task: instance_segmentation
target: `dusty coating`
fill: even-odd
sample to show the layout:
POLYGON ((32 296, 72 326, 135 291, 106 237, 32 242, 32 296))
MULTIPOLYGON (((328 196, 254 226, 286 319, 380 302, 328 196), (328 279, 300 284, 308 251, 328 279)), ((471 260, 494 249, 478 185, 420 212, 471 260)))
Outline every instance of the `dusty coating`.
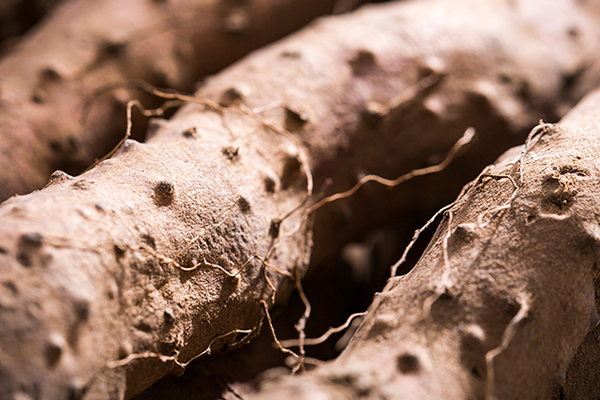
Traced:
MULTIPOLYGON (((281 168, 284 160, 265 158, 246 148, 233 160, 222 153, 230 138, 216 115, 204 115, 202 141, 183 134, 194 125, 182 118, 170 126, 178 130, 179 138, 147 145, 128 141, 118 155, 83 176, 74 178, 57 173, 49 187, 36 194, 7 201, 2 210, 3 229, 2 238, 2 359, 0 392, 9 399, 20 391, 34 398, 117 398, 130 397, 166 373, 182 371, 173 362, 143 359, 121 367, 108 363, 145 351, 175 356, 183 363, 208 348, 214 338, 236 329, 253 329, 259 325, 261 298, 270 302, 272 291, 264 276, 264 265, 258 260, 253 261, 234 279, 210 264, 218 264, 233 275, 252 255, 267 256, 273 239, 270 234, 270 223, 297 206, 304 196, 303 182, 280 193, 266 192, 262 175, 255 172, 258 167, 281 168), (198 267, 190 272, 181 271, 165 259, 171 256, 182 268, 198 267), (38 212, 42 210, 53 217, 45 219, 38 212)), ((304 268, 308 260, 309 237, 302 228, 301 234, 283 241, 270 253, 269 262, 287 269, 304 268)), ((256 133, 252 139, 263 143, 262 148, 283 155, 288 144, 283 138, 267 133, 256 133)), ((256 332, 226 336, 212 344, 213 352, 237 343, 256 332)), ((273 285, 283 287, 289 279, 269 268, 266 273, 273 285)))
POLYGON ((145 105, 152 105, 151 100, 135 87, 135 82, 142 80, 155 85, 191 92, 199 78, 216 72, 252 50, 294 31, 320 15, 334 11, 335 0, 286 1, 260 0, 249 2, 210 0, 195 1, 189 0, 167 1, 141 0, 73 0, 65 3, 46 21, 20 42, 0 64, 0 168, 3 172, 0 178, 0 202, 16 193, 23 194, 43 186, 52 172, 58 169, 77 174, 111 149, 121 137, 125 128, 125 105, 131 98, 143 98, 145 105))
MULTIPOLYGON (((558 1, 557 27, 578 26, 577 40, 565 30, 549 30, 535 21, 548 15, 517 14, 504 2, 467 1, 460 3, 416 1, 365 8, 356 14, 320 21, 303 32, 253 55, 209 81, 197 95, 232 107, 223 111, 195 104, 185 106, 171 121, 154 120, 145 145, 128 140, 116 156, 76 179, 57 171, 45 190, 6 201, 0 208, 0 291, 0 393, 10 398, 23 393, 33 398, 120 398, 134 395, 164 374, 182 371, 170 357, 186 362, 210 347, 216 351, 243 341, 245 333, 214 339, 235 330, 250 330, 260 324, 260 299, 270 301, 272 291, 264 275, 265 265, 256 258, 234 279, 218 268, 217 264, 232 274, 255 253, 288 274, 297 267, 305 272, 312 237, 301 212, 293 213, 278 226, 278 221, 304 201, 309 184, 307 166, 313 173, 317 192, 328 177, 334 180, 329 190, 348 189, 363 171, 394 177, 443 156, 468 126, 476 126, 483 145, 512 139, 495 136, 494 124, 501 123, 511 135, 542 115, 559 115, 574 91, 564 89, 564 77, 586 67, 588 54, 577 52, 584 47, 592 52, 597 34, 592 12, 558 1), (572 53, 576 68, 554 49, 565 41, 564 48, 572 53), (517 43, 531 46, 528 54, 513 51, 517 43), (546 59, 543 64, 531 59, 531 51, 546 59), (145 352, 165 354, 162 361, 145 352), (509 78, 496 70, 501 63, 509 78)), ((270 281, 283 296, 290 279, 270 267, 266 269, 270 281)), ((318 220, 321 238, 345 231, 325 218, 318 220)), ((338 244, 320 240, 316 260, 338 244)), ((343 207, 359 211, 365 199, 357 195, 343 207)), ((348 233, 362 230, 360 217, 345 226, 348 233)), ((399 204, 384 202, 380 214, 399 204)))
POLYGON ((589 374, 598 355, 596 338, 599 319, 597 305, 600 239, 599 175, 600 91, 587 97, 557 125, 546 124, 535 127, 525 145, 511 149, 493 165, 487 167, 444 214, 438 231, 416 267, 405 276, 391 278, 384 291, 375 298, 367 316, 348 347, 335 361, 297 379, 290 378, 271 384, 256 399, 292 398, 297 399, 435 399, 592 398, 597 391, 589 374), (576 365, 570 366, 567 380, 567 369, 577 350, 576 365))
POLYGON ((223 102, 239 96, 247 106, 261 112, 261 118, 287 128, 305 142, 315 178, 315 190, 330 194, 347 190, 366 174, 377 174, 389 178, 441 161, 449 149, 469 126, 475 127, 478 137, 466 156, 453 163, 453 172, 428 182, 424 191, 424 180, 415 180, 413 185, 393 192, 372 183, 348 199, 336 202, 319 213, 315 233, 315 261, 322 259, 343 244, 362 235, 366 228, 389 223, 391 209, 435 209, 451 201, 464 183, 455 176, 476 176, 479 171, 499 156, 502 150, 522 142, 530 128, 541 119, 556 121, 586 92, 595 87, 597 80, 585 80, 599 50, 597 23, 600 13, 589 4, 585 9, 577 2, 566 0, 539 7, 539 1, 503 2, 468 2, 464 5, 411 1, 379 6, 366 6, 351 17, 317 21, 311 28, 258 52, 209 80, 197 96, 223 102), (554 21, 552 27, 537 22, 548 18, 554 21), (345 29, 353 22, 362 29, 345 29), (273 71, 266 80, 265 71, 273 71))

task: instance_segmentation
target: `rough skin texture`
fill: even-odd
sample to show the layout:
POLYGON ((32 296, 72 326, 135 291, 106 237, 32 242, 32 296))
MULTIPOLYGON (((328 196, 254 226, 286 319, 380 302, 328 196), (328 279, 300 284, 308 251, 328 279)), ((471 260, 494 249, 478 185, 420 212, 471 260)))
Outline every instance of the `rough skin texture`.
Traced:
MULTIPOLYGON (((128 140, 114 157, 76 178, 57 171, 44 190, 8 200, 0 206, 0 352, 0 393, 8 398, 24 394, 41 398, 131 398, 164 374, 181 372, 181 364, 210 349, 217 352, 244 342, 257 332, 262 317, 261 300, 271 304, 272 284, 282 298, 292 285, 290 276, 307 271, 312 242, 311 218, 305 218, 307 189, 334 191, 348 189, 366 171, 392 177, 440 160, 470 125, 479 133, 477 165, 496 157, 497 148, 514 140, 541 117, 556 118, 585 90, 576 84, 599 49, 597 14, 573 1, 553 2, 553 8, 540 9, 534 1, 507 2, 470 0, 458 3, 443 1, 411 1, 367 7, 351 15, 321 20, 302 32, 254 54, 206 82, 196 96, 212 103, 186 105, 169 121, 153 120, 145 144, 128 140), (269 262, 254 258, 237 277, 231 277, 215 264, 233 274, 255 254, 269 262), (552 18, 555 23, 551 28, 537 21, 552 18)), ((392 195, 382 199, 377 191, 362 190, 356 195, 320 209, 315 220, 313 262, 317 265, 350 237, 389 216, 390 211, 416 201, 392 195), (367 203, 378 208, 371 216, 360 215, 367 203)), ((498 286, 490 289, 491 302, 502 321, 482 328, 490 340, 482 346, 492 346, 519 308, 510 287, 498 286)), ((481 393, 481 383, 449 357, 446 373, 430 384, 448 391, 448 396, 464 392, 473 379, 475 393, 481 393), (453 370, 459 371, 454 386, 444 384, 453 370)), ((573 331, 565 337, 573 352, 588 328, 573 312, 573 331)), ((339 364, 346 362, 363 341, 366 349, 378 340, 359 339, 372 330, 364 328, 339 364)), ((437 282, 440 249, 432 246, 429 282, 437 282)), ((497 201, 504 202, 510 183, 493 179, 481 181, 499 189, 497 201)), ((566 366, 569 351, 554 362, 549 351, 545 357, 550 369, 566 366)), ((432 287, 420 286, 421 291, 398 293, 424 301, 432 287)), ((351 394, 364 392, 351 380, 338 387, 351 394)), ((396 365, 395 353, 388 352, 382 367, 396 365)), ((434 321, 438 306, 451 307, 457 303, 439 301, 431 308, 434 321)), ((585 296, 572 306, 578 312, 589 306, 585 296)), ((456 331, 443 349, 452 351, 460 332, 456 331)), ((396 324, 385 317, 374 332, 396 324)), ((573 281, 586 278, 584 271, 567 277, 573 281)), ((555 220, 542 218, 528 230, 555 220)), ((433 337, 451 321, 442 319, 433 337)), ((554 377, 543 376, 542 385, 554 377)), ((397 295, 391 290, 382 299, 397 295)))
POLYGON ((139 81, 193 93, 197 79, 218 71, 253 50, 298 29, 319 15, 331 13, 337 4, 335 0, 301 0, 285 1, 261 0, 249 2, 206 0, 155 1, 151 0, 74 0, 65 3, 47 20, 22 40, 0 63, 0 171, 0 202, 17 193, 23 194, 43 186, 52 172, 57 169, 77 174, 109 151, 122 137, 125 126, 125 104, 132 98, 140 98, 148 107, 154 103, 134 85, 139 81))
POLYGON ((589 364, 597 359, 597 349, 589 342, 596 336, 599 319, 597 310, 598 272, 597 262, 600 249, 598 186, 599 166, 600 91, 588 97, 556 125, 547 124, 536 127, 526 145, 511 149, 477 178, 445 213, 436 235, 414 269, 405 276, 391 278, 387 286, 375 299, 366 318, 346 350, 333 362, 297 379, 286 379, 265 389, 256 399, 286 398, 303 399, 381 398, 430 399, 595 398, 591 393, 597 393, 594 382, 585 377, 585 368, 578 371, 582 360, 589 364), (567 368, 580 345, 577 365, 570 367, 570 379, 565 381, 567 368), (590 339, 582 340, 589 331, 590 339))

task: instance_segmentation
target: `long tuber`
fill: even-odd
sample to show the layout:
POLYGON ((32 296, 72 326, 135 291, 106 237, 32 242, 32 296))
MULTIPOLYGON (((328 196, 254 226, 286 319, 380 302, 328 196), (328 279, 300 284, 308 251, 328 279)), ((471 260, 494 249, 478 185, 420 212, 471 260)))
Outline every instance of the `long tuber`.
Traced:
POLYGON ((367 7, 351 15, 328 18, 287 39, 254 54, 207 81, 195 98, 167 95, 188 101, 171 120, 152 120, 146 144, 127 140, 114 156, 76 178, 57 170, 44 190, 8 200, 0 206, 0 394, 8 398, 27 395, 34 398, 130 398, 165 374, 181 372, 194 357, 242 345, 256 333, 265 315, 263 307, 282 298, 306 270, 311 254, 316 265, 345 240, 404 203, 374 198, 366 186, 353 195, 318 209, 313 238, 309 214, 321 194, 349 189, 365 172, 394 177, 441 160, 466 129, 473 126, 479 135, 479 164, 496 156, 502 143, 511 142, 538 118, 558 117, 585 89, 577 85, 598 50, 598 16, 593 7, 565 0, 540 9, 534 1, 460 1, 411 1, 367 7), (380 208, 369 217, 359 215, 368 202, 380 208), (344 209, 355 216, 344 220, 344 209), (553 27, 538 22, 553 19, 553 27))
POLYGON ((588 378, 597 375, 598 296, 600 241, 600 202, 597 194, 600 190, 600 90, 588 96, 557 124, 539 124, 530 134, 525 145, 509 150, 468 185, 454 203, 443 209, 443 218, 432 241, 416 266, 405 276, 392 276, 387 285, 375 298, 363 323, 345 351, 334 361, 298 378, 287 378, 269 385, 255 399, 289 398, 294 399, 492 399, 532 399, 595 398, 598 383, 588 378))
POLYGON ((197 79, 216 72, 251 51, 298 29, 320 15, 331 13, 339 2, 335 0, 300 0, 286 1, 260 0, 249 2, 205 0, 200 1, 102 0, 73 0, 62 4, 53 15, 20 41, 0 64, 0 202, 15 194, 23 194, 42 187, 53 170, 61 169, 71 173, 79 173, 111 149, 119 140, 125 128, 125 109, 127 100, 140 97, 147 106, 154 103, 138 89, 138 81, 185 91, 192 92, 197 79))

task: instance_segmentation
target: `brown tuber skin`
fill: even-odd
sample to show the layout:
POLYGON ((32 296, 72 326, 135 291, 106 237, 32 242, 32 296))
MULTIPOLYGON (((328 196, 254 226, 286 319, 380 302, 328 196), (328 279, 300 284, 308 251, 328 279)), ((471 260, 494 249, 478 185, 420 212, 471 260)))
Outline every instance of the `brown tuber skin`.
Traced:
POLYGON ((13 195, 27 193, 44 185, 52 171, 60 169, 72 174, 80 172, 109 151, 122 137, 125 126, 125 107, 128 100, 140 97, 146 105, 152 105, 152 100, 136 87, 136 82, 142 81, 192 93, 196 81, 202 77, 214 73, 253 50, 294 31, 318 16, 332 12, 337 4, 336 0, 292 0, 288 1, 258 0, 243 2, 208 0, 197 1, 111 0, 74 0, 65 3, 46 21, 17 45, 0 63, 0 202, 13 195))
POLYGON ((433 240, 417 265, 405 276, 391 278, 387 286, 375 299, 363 323, 347 348, 336 360, 297 379, 289 378, 273 384, 254 399, 359 399, 511 399, 596 398, 589 393, 597 393, 596 381, 574 379, 580 365, 570 367, 570 379, 565 382, 567 367, 579 346, 578 362, 598 360, 597 343, 582 342, 586 334, 597 335, 598 318, 598 258, 600 254, 599 204, 600 112, 600 91, 589 96, 556 125, 545 124, 535 128, 528 144, 510 150, 465 188, 465 193, 447 210, 433 240))
MULTIPOLYGON (((348 189, 364 171, 394 177, 442 157, 470 125, 477 128, 481 150, 477 163, 488 162, 498 151, 489 145, 510 142, 541 116, 559 116, 585 88, 564 85, 564 77, 583 72, 599 49, 598 13, 572 1, 554 2, 552 8, 540 9, 533 0, 516 2, 467 0, 459 3, 443 1, 416 1, 367 7, 354 14, 320 21, 304 31, 256 53, 209 80, 197 94, 205 104, 187 104, 169 121, 155 119, 146 144, 127 140, 114 157, 76 178, 57 171, 44 190, 5 201, 0 208, 0 396, 29 395, 44 398, 130 398, 167 373, 182 373, 182 364, 206 352, 225 350, 246 342, 256 333, 263 318, 261 300, 270 304, 274 287, 279 302, 294 284, 290 276, 306 271, 310 255, 316 266, 346 240, 385 217, 394 209, 408 204, 390 197, 375 202, 376 192, 366 187, 350 198, 320 209, 315 224, 314 251, 310 218, 303 218, 313 171, 316 192, 331 178, 330 192, 348 189), (368 218, 359 215, 368 203, 380 208, 368 218), (575 41, 566 31, 575 23, 580 33, 575 41), (551 28, 537 21, 551 19, 556 22, 551 28), (354 217, 345 221, 345 210, 354 217)), ((519 307, 510 288, 498 286, 490 295, 503 320, 483 347, 493 344, 519 307)), ((384 361, 413 377, 423 364, 408 354, 384 361)), ((574 316, 575 329, 567 337, 576 346, 587 328, 574 316)), ((382 333, 397 321, 384 316, 372 331, 382 333)), ((429 274, 438 282, 436 248, 429 274)), ((506 180, 490 181, 500 189, 509 190, 506 180)), ((468 386, 447 386, 449 391, 465 392, 468 386)), ((363 384, 356 381, 343 387, 350 392, 363 384)), ((361 338, 365 328, 353 344, 377 342, 361 338)), ((470 383, 471 376, 466 373, 457 382, 470 383)), ((475 393, 481 393, 481 383, 475 379, 475 393)), ((423 291, 412 293, 423 302, 423 291)), ((437 301, 431 315, 437 317, 437 301)), ((582 300, 575 308, 589 305, 582 300)))

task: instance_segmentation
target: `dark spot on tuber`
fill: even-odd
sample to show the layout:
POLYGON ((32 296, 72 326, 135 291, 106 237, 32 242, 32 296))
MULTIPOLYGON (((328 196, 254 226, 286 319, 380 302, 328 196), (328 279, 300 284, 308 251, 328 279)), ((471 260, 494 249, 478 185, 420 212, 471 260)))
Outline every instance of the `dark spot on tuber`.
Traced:
POLYGON ((71 383, 68 390, 68 400, 79 400, 83 398, 88 388, 78 381, 71 383))
POLYGON ((529 82, 523 80, 519 82, 518 90, 517 93, 519 97, 526 101, 530 101, 533 97, 531 89, 529 82))
POLYGON ((282 220, 278 218, 273 218, 275 219, 271 220, 269 231, 269 235, 274 239, 278 237, 280 232, 280 228, 282 221, 282 220))
POLYGON ((41 233, 35 232, 29 232, 31 233, 26 233, 21 235, 20 240, 22 244, 26 246, 37 247, 41 247, 43 244, 43 237, 41 233))
POLYGON ((447 69, 444 63, 440 58, 436 57, 432 57, 425 59, 422 63, 418 65, 418 75, 420 79, 431 76, 435 75, 442 76, 446 74, 447 69))
POLYGON ((250 211, 251 207, 249 202, 245 197, 241 196, 238 199, 238 205, 241 211, 245 213, 249 211, 250 211))
POLYGON ((50 176, 48 181, 47 186, 66 181, 67 180, 73 179, 74 178, 70 175, 60 170, 55 170, 50 176))
POLYGON ((40 233, 36 232, 31 232, 20 235, 19 243, 19 251, 16 256, 17 261, 23 266, 30 267, 33 263, 32 259, 34 252, 43 246, 43 237, 40 233))
POLYGON ((301 53, 299 52, 301 51, 288 49, 289 50, 285 50, 280 53, 280 56, 286 58, 297 59, 301 57, 301 53))
POLYGON ((151 325, 148 323, 144 321, 139 321, 135 326, 135 328, 143 332, 148 332, 146 333, 152 332, 153 329, 151 325))
POLYGON ((376 58, 374 54, 370 51, 365 49, 360 49, 356 54, 349 62, 349 64, 351 67, 353 75, 365 75, 371 71, 376 65, 376 58))
POLYGON ((37 91, 32 94, 31 99, 32 102, 38 104, 43 104, 45 99, 44 100, 44 95, 39 91, 37 91))
POLYGON ((90 306, 89 301, 82 299, 76 301, 75 302, 74 306, 77 317, 78 320, 84 322, 88 320, 90 315, 90 306))
POLYGON ((281 185, 284 190, 288 188, 295 182, 297 182, 302 175, 301 172, 301 163, 297 155, 291 155, 285 158, 283 169, 280 181, 281 185))
POLYGON ((485 333, 481 327, 477 325, 469 325, 461 329, 462 334, 460 341, 460 360, 464 367, 477 379, 483 379, 487 374, 485 357, 487 350, 484 345, 485 337, 485 333))
POLYGON ((78 180, 71 185, 74 189, 83 190, 87 190, 91 187, 92 181, 88 181, 84 179, 80 179, 82 180, 78 180))
POLYGON ((118 244, 115 244, 113 247, 114 252, 117 260, 118 261, 124 256, 127 248, 126 247, 126 246, 118 244))
POLYGON ((276 190, 278 178, 268 175, 266 176, 265 176, 263 182, 264 180, 265 190, 269 193, 274 193, 276 190))
POLYGON ((162 196, 172 196, 174 193, 174 186, 171 182, 167 181, 161 181, 156 184, 155 189, 155 193, 162 196))
POLYGON ((229 107, 238 103, 243 99, 244 95, 240 89, 233 86, 224 92, 219 103, 220 105, 225 107, 229 107))
POLYGON ((163 317, 165 324, 170 325, 174 323, 175 319, 175 317, 171 308, 166 308, 163 314, 163 317))
POLYGON ((333 376, 329 379, 332 383, 337 384, 344 386, 353 386, 356 381, 356 376, 352 374, 348 373, 344 373, 344 374, 333 376))
POLYGON ((511 76, 505 73, 501 73, 498 75, 498 79, 501 83, 505 84, 509 84, 512 83, 513 80, 511 76))
POLYGON ((171 204, 173 200, 175 192, 175 188, 173 183, 169 181, 163 180, 157 183, 154 187, 154 193, 153 198, 156 205, 161 206, 165 206, 171 204))
POLYGON ((64 348, 66 344, 66 341, 63 336, 55 332, 50 334, 45 346, 45 354, 47 365, 51 367, 55 366, 59 361, 63 353, 64 348))
POLYGON ((145 140, 147 140, 155 136, 158 131, 165 125, 165 120, 161 118, 152 118, 148 123, 148 128, 147 126, 145 140))
POLYGON ((155 239, 151 236, 147 234, 143 234, 141 238, 143 242, 153 249, 154 249, 155 251, 156 247, 155 239))
POLYGON ((40 82, 42 85, 48 83, 57 81, 61 79, 60 75, 54 68, 50 67, 46 67, 40 71, 40 82))
POLYGON ((580 35, 580 31, 578 27, 576 26, 572 26, 567 30, 567 34, 570 38, 574 39, 579 37, 580 35))
POLYGON ((291 132, 296 131, 300 129, 308 122, 309 118, 308 114, 304 112, 293 110, 287 107, 285 109, 285 120, 284 125, 285 129, 291 132))
POLYGON ((7 254, 8 252, 8 250, 2 247, 0 247, 0 254, 7 254))
POLYGON ((103 55, 111 57, 117 57, 123 54, 126 45, 125 43, 115 42, 106 42, 102 44, 102 46, 101 51, 103 55))
POLYGON ((15 296, 19 294, 19 291, 17 286, 15 282, 11 281, 5 281, 1 283, 3 284, 2 285, 11 292, 11 294, 15 296))
POLYGON ((397 367, 400 372, 404 374, 414 374, 419 372, 420 368, 420 364, 418 358, 414 355, 407 353, 403 353, 398 357, 397 362, 397 367))
POLYGON ((373 323, 368 332, 367 338, 371 339, 374 338, 378 338, 385 335, 389 331, 393 329, 396 325, 397 321, 395 316, 390 314, 381 314, 376 317, 373 323))
POLYGON ((476 226, 473 224, 459 224, 454 230, 450 236, 448 246, 451 251, 456 251, 460 248, 473 242, 478 236, 476 230, 476 226))
POLYGON ((231 161, 235 160, 239 158, 239 147, 233 147, 227 146, 229 147, 225 147, 222 149, 222 153, 226 156, 227 159, 231 161))
POLYGON ((31 256, 27 253, 23 252, 19 252, 16 256, 17 261, 23 266, 26 267, 30 267, 32 264, 31 256))
POLYGON ((62 147, 58 141, 54 140, 53 140, 49 142, 49 146, 52 152, 57 153, 61 153, 62 151, 62 147))
POLYGON ((195 137, 197 132, 196 127, 192 127, 187 129, 182 133, 185 138, 193 138, 195 137))
POLYGON ((379 126, 384 118, 389 114, 389 108, 385 105, 374 101, 370 101, 366 103, 365 108, 361 114, 363 119, 368 126, 375 128, 379 126))

